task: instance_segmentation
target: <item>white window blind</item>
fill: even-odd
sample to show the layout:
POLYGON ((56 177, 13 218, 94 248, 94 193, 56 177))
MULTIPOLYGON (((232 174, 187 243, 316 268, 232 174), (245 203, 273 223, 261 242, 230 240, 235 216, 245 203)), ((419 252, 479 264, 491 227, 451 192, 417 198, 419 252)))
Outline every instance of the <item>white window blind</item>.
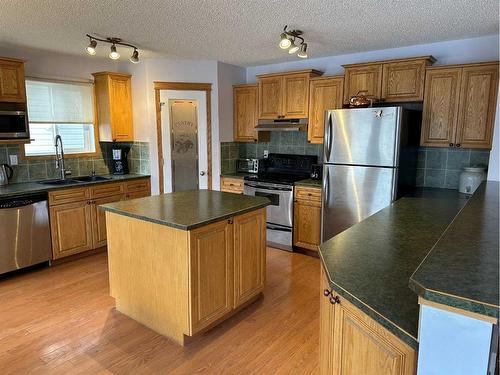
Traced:
POLYGON ((25 146, 26 156, 55 155, 54 139, 56 135, 61 135, 65 153, 84 153, 95 152, 94 123, 92 85, 83 83, 66 83, 50 81, 26 80, 28 115, 30 126, 30 138, 35 139, 25 146))

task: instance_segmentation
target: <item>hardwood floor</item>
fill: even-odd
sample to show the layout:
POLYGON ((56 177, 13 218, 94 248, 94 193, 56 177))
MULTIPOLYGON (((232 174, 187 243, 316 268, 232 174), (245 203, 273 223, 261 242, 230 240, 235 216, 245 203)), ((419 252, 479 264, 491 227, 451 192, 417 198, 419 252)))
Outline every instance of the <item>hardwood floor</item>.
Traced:
POLYGON ((116 311, 108 290, 107 258, 105 252, 72 262, 6 279, 0 281, 0 374, 161 374, 319 374, 319 259, 268 248, 267 283, 263 297, 227 321, 193 340, 185 347, 181 347, 116 311))

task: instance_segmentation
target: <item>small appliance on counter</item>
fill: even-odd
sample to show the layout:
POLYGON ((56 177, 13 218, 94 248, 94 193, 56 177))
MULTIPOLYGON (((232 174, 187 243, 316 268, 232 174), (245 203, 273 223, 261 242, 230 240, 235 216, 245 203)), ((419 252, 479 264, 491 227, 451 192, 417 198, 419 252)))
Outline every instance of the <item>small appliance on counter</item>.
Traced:
POLYGON ((237 162, 237 172, 246 173, 252 173, 256 174, 264 171, 265 167, 265 159, 248 158, 246 159, 238 159, 237 162))
POLYGON ((0 186, 8 185, 9 181, 13 176, 13 169, 7 164, 1 164, 0 167, 0 186))
POLYGON ((112 174, 117 175, 121 175, 128 174, 129 170, 127 157, 130 150, 129 146, 116 146, 112 148, 112 174))
POLYGON ((459 180, 459 192, 466 194, 473 194, 477 188, 478 188, 482 181, 486 180, 486 175, 485 168, 477 166, 472 167, 466 167, 460 175, 459 180))
POLYGON ((322 168, 323 168, 322 164, 313 164, 312 167, 311 176, 310 176, 312 180, 322 180, 322 168))

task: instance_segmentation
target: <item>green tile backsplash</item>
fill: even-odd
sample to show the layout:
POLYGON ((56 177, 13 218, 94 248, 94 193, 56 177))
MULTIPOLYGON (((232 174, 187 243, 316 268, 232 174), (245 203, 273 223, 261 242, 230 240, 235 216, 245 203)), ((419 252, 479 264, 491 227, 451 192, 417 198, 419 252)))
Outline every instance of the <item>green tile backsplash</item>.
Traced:
POLYGON ((270 142, 239 143, 239 158, 262 158, 264 155, 264 150, 268 150, 271 153, 282 153, 302 155, 317 155, 320 162, 322 159, 323 146, 319 144, 311 144, 307 142, 307 132, 291 131, 284 131, 282 132, 271 132, 270 142))
POLYGON ((475 149, 439 148, 421 147, 418 152, 417 177, 417 186, 453 189, 458 189, 459 177, 464 167, 475 166, 479 166, 488 167, 489 157, 490 152, 487 150, 475 149))
MULTIPOLYGON (((0 145, 0 164, 9 163, 9 155, 18 155, 18 166, 12 166, 14 173, 11 183, 24 182, 58 178, 60 173, 55 168, 55 162, 54 158, 46 160, 25 160, 20 158, 20 145, 0 145)), ((98 174, 108 174, 110 170, 111 151, 112 143, 101 142, 100 144, 102 153, 93 157, 66 158, 65 163, 66 169, 71 170, 73 176, 89 175, 94 171, 98 174)), ((135 173, 150 174, 149 155, 149 143, 145 142, 130 143, 131 149, 129 156, 129 164, 130 172, 135 173)))

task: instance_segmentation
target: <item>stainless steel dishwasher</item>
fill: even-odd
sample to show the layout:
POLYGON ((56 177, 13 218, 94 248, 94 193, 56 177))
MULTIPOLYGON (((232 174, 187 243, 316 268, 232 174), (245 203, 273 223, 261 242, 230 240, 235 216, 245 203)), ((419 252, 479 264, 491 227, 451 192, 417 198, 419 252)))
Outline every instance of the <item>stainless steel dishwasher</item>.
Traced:
POLYGON ((0 199, 0 274, 37 264, 49 261, 51 257, 51 242, 47 199, 46 194, 34 194, 26 196, 0 199))

